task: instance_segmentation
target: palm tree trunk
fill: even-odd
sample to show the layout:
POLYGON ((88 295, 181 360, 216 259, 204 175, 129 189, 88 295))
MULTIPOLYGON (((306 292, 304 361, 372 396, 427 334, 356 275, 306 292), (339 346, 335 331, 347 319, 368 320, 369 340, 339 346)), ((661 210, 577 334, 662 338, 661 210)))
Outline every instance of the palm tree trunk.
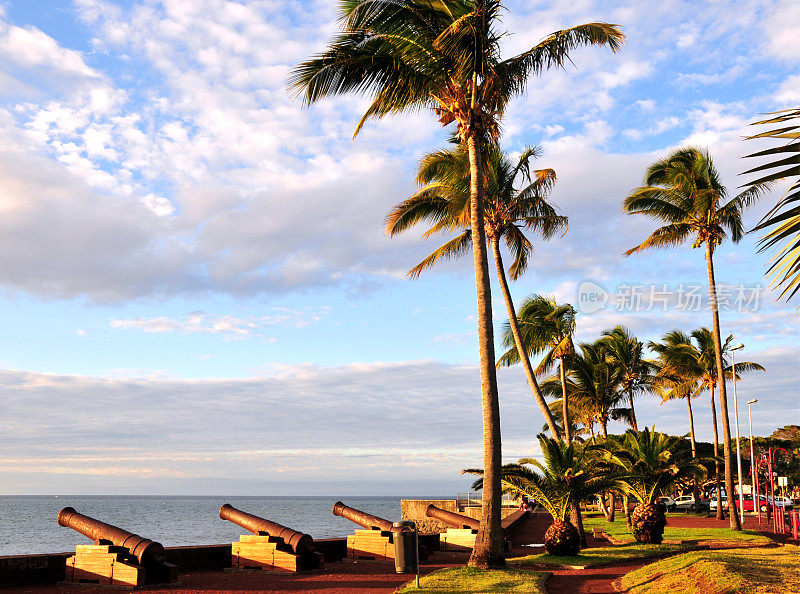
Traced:
MULTIPOLYGON (((493 251, 497 274, 509 318, 509 323, 514 339, 518 354, 534 397, 542 413, 554 439, 560 439, 560 433, 548 405, 541 392, 537 381, 527 352, 522 343, 518 321, 506 278, 501 254, 497 240, 493 239, 490 243, 493 251)), ((568 436, 568 428, 564 431, 568 436)))
POLYGON ((569 416, 567 391, 566 382, 566 378, 564 366, 564 358, 560 357, 560 378, 562 389, 562 418, 564 430, 564 438, 567 443, 570 443, 572 439, 571 432, 571 420, 569 416))
POLYGON ((587 548, 587 543, 586 536, 582 520, 579 503, 575 502, 572 506, 570 512, 570 523, 578 529, 580 548, 587 548))
POLYGON ((693 415, 691 403, 691 395, 687 395, 687 403, 689 416, 690 426, 690 437, 691 441, 692 457, 696 459, 696 443, 694 425, 693 419, 693 415))
POLYGON ((623 496, 623 505, 627 528, 630 530, 632 525, 631 519, 631 515, 629 505, 629 496, 626 492, 623 496))
POLYGON ((501 497, 500 470, 502 465, 499 402, 496 373, 490 284, 484 225, 483 165, 482 148, 474 130, 467 137, 470 165, 470 211, 475 278, 476 286, 483 428, 484 466, 483 498, 481 523, 469 562, 470 566, 486 568, 504 566, 503 539, 501 524, 501 497))
POLYGON ((720 325, 713 264, 713 249, 710 241, 706 241, 706 257, 709 286, 709 294, 712 307, 717 375, 719 385, 720 411, 722 419, 724 459, 725 467, 725 484, 729 506, 730 528, 734 530, 741 530, 741 525, 739 515, 736 509, 736 499, 734 490, 730 426, 726 390, 726 385, 722 352, 720 325))
POLYGON ((713 384, 710 389, 711 397, 711 403, 713 427, 714 436, 713 451, 715 462, 715 482, 717 506, 716 518, 722 520, 724 517, 721 500, 720 471, 718 457, 718 428, 715 403, 714 402, 714 393, 716 388, 713 384))
POLYGON ((635 413, 634 404, 634 399, 633 392, 631 388, 629 388, 628 392, 631 411, 631 415, 632 425, 633 429, 638 432, 638 426, 635 413))

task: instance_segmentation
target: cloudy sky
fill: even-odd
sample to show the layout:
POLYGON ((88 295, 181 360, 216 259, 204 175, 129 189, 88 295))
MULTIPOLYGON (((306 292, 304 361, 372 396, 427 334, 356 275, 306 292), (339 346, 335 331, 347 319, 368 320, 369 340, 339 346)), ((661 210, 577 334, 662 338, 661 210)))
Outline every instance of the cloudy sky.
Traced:
MULTIPOLYGON (((445 145, 447 134, 427 112, 370 123, 354 142, 352 132, 367 102, 363 97, 341 97, 304 109, 285 86, 290 67, 320 51, 336 29, 335 3, 324 0, 118 0, 0 0, 0 333, 0 493, 315 493, 453 494, 470 484, 458 471, 480 463, 480 415, 471 259, 447 263, 411 282, 403 275, 438 243, 413 232, 391 240, 381 230, 386 211, 413 192, 414 165, 426 151, 445 145)), ((622 215, 621 201, 640 181, 647 165, 680 145, 707 147, 732 193, 751 164, 740 158, 760 145, 742 140, 761 113, 800 103, 800 7, 797 0, 509 2, 503 21, 506 53, 522 51, 552 31, 591 20, 619 23, 628 38, 620 54, 594 47, 574 52, 572 66, 530 81, 528 93, 514 102, 503 124, 503 145, 512 154, 531 144, 543 147, 537 166, 556 168, 559 180, 552 199, 571 220, 566 236, 537 245, 531 270, 511 288, 517 300, 537 291, 580 306, 579 339, 588 340, 622 322, 645 340, 711 323, 705 302, 696 300, 706 281, 703 253, 688 246, 668 252, 621 256, 653 229, 651 222, 622 215)), ((723 330, 746 344, 742 357, 762 363, 768 371, 740 382, 739 401, 759 397, 752 419, 757 434, 800 421, 800 346, 797 303, 778 302, 763 277, 769 254, 758 254, 755 235, 717 251, 717 279, 723 286, 723 330)), ((532 454, 542 420, 518 369, 500 372, 505 459, 532 454)), ((639 422, 681 434, 688 430, 685 404, 639 401, 639 422)), ((707 396, 695 405, 700 438, 711 439, 707 396)), ((779 189, 745 215, 750 229, 783 189, 779 189)), ((506 320, 501 301, 496 300, 496 326, 506 320)))

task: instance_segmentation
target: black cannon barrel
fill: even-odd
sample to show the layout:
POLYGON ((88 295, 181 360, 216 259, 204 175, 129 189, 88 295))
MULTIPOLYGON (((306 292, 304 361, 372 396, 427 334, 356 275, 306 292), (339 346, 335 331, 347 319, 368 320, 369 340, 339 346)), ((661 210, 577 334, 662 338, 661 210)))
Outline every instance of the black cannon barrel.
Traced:
POLYGON ((314 551, 313 538, 306 534, 291 529, 258 516, 240 510, 228 504, 224 504, 219 511, 220 518, 230 521, 239 526, 256 534, 265 533, 270 536, 280 538, 297 554, 310 553, 314 551))
POLYGON ((351 521, 367 529, 378 529, 382 531, 392 531, 392 522, 362 511, 350 507, 338 501, 334 504, 332 511, 334 515, 342 517, 351 521))
POLYGON ((79 513, 73 507, 65 507, 59 513, 57 519, 59 525, 70 528, 95 541, 106 540, 117 546, 125 548, 144 566, 151 566, 165 563, 165 552, 161 544, 79 513))
POLYGON ((480 521, 476 519, 439 508, 432 504, 426 507, 426 516, 437 519, 451 526, 458 528, 467 528, 475 530, 479 529, 480 521))

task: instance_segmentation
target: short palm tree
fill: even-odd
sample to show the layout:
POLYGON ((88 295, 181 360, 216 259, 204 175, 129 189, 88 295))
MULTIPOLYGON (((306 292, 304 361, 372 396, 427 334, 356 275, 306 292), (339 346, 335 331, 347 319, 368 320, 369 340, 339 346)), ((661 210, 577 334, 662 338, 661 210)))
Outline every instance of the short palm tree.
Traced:
POLYGON ((619 487, 639 502, 633 511, 631 519, 632 532, 638 542, 658 544, 662 542, 666 520, 664 509, 655 502, 658 496, 667 494, 670 487, 679 482, 702 475, 706 468, 693 458, 685 438, 672 436, 646 429, 640 432, 629 429, 621 439, 606 442, 596 447, 602 452, 607 463, 619 470, 615 481, 619 487))
MULTIPOLYGON (((565 441, 572 441, 572 423, 569 412, 569 400, 567 396, 566 377, 570 359, 574 353, 573 337, 575 330, 576 310, 569 304, 559 304, 552 298, 534 294, 526 298, 522 303, 517 315, 518 325, 516 331, 511 323, 504 326, 502 337, 503 345, 508 350, 499 358, 498 365, 508 366, 520 362, 520 352, 525 353, 525 358, 545 353, 535 372, 537 374, 548 373, 555 361, 559 361, 559 376, 562 388, 561 399, 561 423, 565 441)), ((559 433, 551 433, 556 438, 559 433)))
MULTIPOLYGON (((487 149, 486 160, 485 219, 486 236, 494 258, 496 271, 507 309, 510 332, 522 353, 523 366, 534 397, 551 431, 558 430, 547 403, 542 395, 528 356, 522 346, 517 316, 510 293, 500 247, 503 242, 514 258, 508 272, 513 280, 519 279, 529 263, 533 247, 523 231, 537 232, 547 240, 560 230, 566 229, 567 218, 558 214, 556 210, 546 199, 557 178, 553 169, 530 170, 530 161, 540 153, 537 148, 525 149, 515 164, 495 144, 487 149), (516 187, 521 179, 523 187, 516 187)), ((458 234, 411 269, 408 276, 415 277, 442 259, 457 257, 470 248, 472 234, 469 221, 469 162, 467 152, 460 146, 453 149, 436 151, 422 158, 416 182, 423 186, 415 195, 395 206, 386 217, 386 231, 392 237, 423 221, 431 225, 424 237, 438 232, 458 234)))
POLYGON ((772 285, 776 287, 784 286, 781 296, 790 299, 800 290, 800 153, 800 107, 772 113, 770 118, 752 124, 757 125, 776 124, 780 127, 749 137, 748 139, 768 137, 788 140, 785 144, 748 155, 746 157, 760 157, 778 155, 776 159, 742 173, 747 174, 773 170, 765 176, 755 180, 749 185, 770 183, 787 178, 795 178, 786 193, 765 216, 753 230, 761 230, 772 228, 760 239, 760 251, 778 249, 766 274, 772 278, 772 285))
MULTIPOLYGON (((729 234, 732 241, 738 244, 743 234, 741 212, 767 190, 767 184, 755 184, 730 200, 708 153, 696 148, 683 148, 649 166, 645 179, 645 186, 636 189, 624 200, 624 210, 629 214, 643 214, 665 223, 639 245, 627 251, 626 255, 652 248, 667 248, 682 244, 691 237, 694 247, 705 245, 705 250, 715 345, 715 356, 718 376, 723 377, 722 347, 713 259, 714 250, 729 234)), ((731 448, 731 437, 725 381, 719 383, 720 404, 724 439, 725 481, 727 493, 734 493, 731 448)), ((731 513, 730 528, 737 530, 742 529, 738 515, 731 513)))
POLYGON ((605 331, 601 340, 612 362, 621 370, 623 377, 623 389, 628 396, 632 428, 638 432, 638 427, 634 405, 634 395, 651 392, 653 388, 652 384, 654 369, 653 363, 643 357, 643 343, 633 336, 625 326, 619 325, 612 329, 605 331))
POLYGON ((485 567, 504 565, 500 509, 501 438, 493 336, 491 299, 484 225, 483 150, 498 135, 499 121, 511 99, 525 91, 528 77, 565 64, 572 49, 586 45, 606 45, 616 52, 624 39, 618 27, 604 23, 591 23, 555 32, 529 50, 507 59, 501 59, 500 45, 504 36, 498 29, 503 8, 499 0, 340 0, 340 30, 323 53, 295 67, 289 82, 309 105, 327 97, 354 92, 372 97, 372 102, 356 128, 356 133, 368 118, 428 108, 434 111, 442 125, 456 124, 456 136, 467 146, 470 164, 470 218, 476 286, 486 488, 480 528, 469 564, 485 567))
MULTIPOLYGON (((553 523, 545 533, 544 542, 547 552, 554 555, 577 555, 580 549, 579 529, 569 521, 570 511, 596 494, 613 486, 615 478, 612 474, 601 474, 595 471, 592 456, 589 450, 581 444, 566 442, 539 434, 538 438, 542 452, 544 464, 533 458, 523 458, 516 464, 504 465, 501 475, 502 484, 505 491, 529 497, 544 507, 552 515, 553 523)), ((462 472, 482 475, 481 469, 469 469, 462 472)), ((476 489, 482 488, 482 479, 478 479, 472 487, 476 489)))

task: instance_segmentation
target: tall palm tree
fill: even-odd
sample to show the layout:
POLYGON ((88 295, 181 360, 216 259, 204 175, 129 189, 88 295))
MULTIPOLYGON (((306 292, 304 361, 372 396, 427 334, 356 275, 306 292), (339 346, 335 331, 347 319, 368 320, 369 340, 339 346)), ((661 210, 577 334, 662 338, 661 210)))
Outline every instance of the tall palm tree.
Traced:
MULTIPOLYGON (((719 436, 714 394, 719 381, 715 357, 715 340, 712 332, 704 327, 693 331, 690 337, 681 331, 673 331, 666 334, 663 339, 663 343, 650 343, 649 347, 658 354, 662 362, 662 368, 660 372, 662 389, 666 389, 662 396, 663 400, 686 397, 688 402, 708 389, 711 398, 712 420, 714 435, 713 450, 715 461, 715 477, 717 504, 717 518, 722 519, 722 511, 719 472, 718 450, 719 436)), ((738 379, 741 373, 756 370, 765 371, 760 364, 748 361, 738 362, 733 370, 728 363, 727 355, 733 342, 733 335, 729 335, 725 340, 722 347, 726 379, 731 378, 738 379)), ((693 423, 690 409, 690 417, 693 451, 695 453, 693 423)), ((735 492, 726 486, 726 493, 735 492)))
MULTIPOLYGON (((530 171, 530 160, 538 155, 538 148, 525 149, 515 164, 495 144, 487 148, 485 164, 485 229, 510 322, 511 331, 523 354, 523 364, 530 387, 549 428, 557 436, 558 429, 546 401, 542 395, 529 359, 522 346, 516 312, 510 293, 500 248, 503 241, 514 258, 508 272, 513 280, 519 278, 527 267, 534 248, 522 229, 535 231, 547 240, 567 225, 567 218, 558 214, 556 210, 546 199, 557 177, 552 169, 530 171), (520 178, 525 185, 521 189, 516 186, 520 178)), ((456 257, 469 249, 472 236, 469 220, 469 164, 467 151, 460 146, 454 149, 437 151, 423 157, 417 176, 417 183, 424 186, 415 195, 395 206, 386 217, 386 232, 391 236, 407 230, 413 225, 425 221, 431 224, 424 237, 439 232, 457 233, 457 236, 435 250, 409 272, 409 276, 416 277, 441 259, 456 257)))
POLYGON ((705 472, 704 466, 691 457, 685 438, 672 436, 645 428, 642 432, 628 430, 621 440, 611 440, 596 447, 603 453, 608 463, 620 469, 616 481, 618 486, 638 501, 631 518, 632 531, 635 539, 640 542, 657 544, 662 542, 666 520, 663 509, 656 504, 656 497, 667 493, 669 487, 682 480, 699 476, 705 472))
MULTIPOLYGON (((535 294, 526 298, 522 303, 516 320, 511 321, 504 327, 502 336, 503 346, 509 349, 499 358, 498 365, 510 366, 521 361, 529 367, 529 357, 543 353, 546 353, 534 373, 539 374, 547 373, 555 361, 559 361, 559 375, 562 389, 561 400, 561 423, 564 435, 564 439, 568 442, 572 440, 571 422, 566 385, 567 368, 570 358, 574 353, 573 337, 575 330, 575 322, 576 310, 569 304, 559 304, 552 298, 535 294)), ((558 433, 551 430, 553 437, 558 437, 558 433)))
POLYGON ((625 326, 619 325, 612 329, 605 331, 601 340, 610 357, 611 361, 619 367, 623 376, 623 389, 627 393, 630 406, 631 425, 634 430, 639 431, 634 406, 634 395, 652 391, 652 384, 654 368, 653 363, 643 357, 643 343, 633 336, 625 326))
MULTIPOLYGON (((540 435, 538 436, 544 464, 533 458, 521 458, 517 464, 503 465, 501 479, 505 491, 531 498, 544 507, 552 515, 553 523, 545 533, 544 542, 547 552, 556 555, 577 555, 580 549, 579 532, 583 527, 573 525, 568 517, 571 509, 613 485, 616 477, 612 474, 598 472, 594 466, 592 453, 582 444, 568 442, 540 435)), ((482 475, 483 471, 479 469, 466 469, 465 473, 482 475)), ((477 479, 472 488, 481 489, 483 479, 477 479)))
POLYGON ((470 164, 470 217, 476 288, 483 424, 484 466, 486 472, 481 525, 469 564, 484 567, 504 565, 500 507, 501 436, 493 338, 491 299, 484 228, 483 197, 483 153, 487 144, 498 136, 498 124, 510 99, 524 92, 528 77, 565 64, 571 50, 584 45, 605 45, 616 52, 624 39, 618 27, 604 23, 591 23, 555 32, 530 49, 512 58, 501 59, 500 46, 503 35, 498 30, 502 6, 499 0, 340 0, 340 33, 333 38, 326 51, 294 68, 289 84, 303 94, 307 105, 329 96, 354 92, 374 98, 355 130, 356 134, 367 119, 412 110, 433 109, 442 125, 456 124, 456 136, 467 146, 470 164))
MULTIPOLYGON (((766 189, 766 184, 756 184, 730 200, 708 153, 696 148, 683 148, 649 166, 645 179, 645 186, 636 189, 624 200, 624 210, 629 214, 644 214, 666 224, 655 231, 639 245, 625 252, 626 255, 652 248, 667 248, 682 244, 688 239, 694 238, 693 248, 704 245, 712 313, 716 365, 719 377, 723 376, 722 346, 713 259, 714 250, 729 234, 732 241, 738 244, 743 234, 741 211, 762 195, 766 189)), ((734 493, 731 446, 731 435, 725 381, 720 381, 719 385, 720 403, 724 441, 725 481, 727 493, 734 493)), ((738 514, 730 513, 731 529, 740 530, 741 526, 738 514)))
POLYGON ((749 185, 774 182, 789 177, 795 178, 789 189, 753 230, 773 228, 760 239, 760 251, 778 249, 766 274, 772 277, 772 285, 776 287, 784 286, 781 296, 790 299, 800 290, 800 153, 800 133, 798 124, 800 119, 800 107, 772 113, 770 118, 751 125, 777 124, 781 127, 749 137, 748 139, 768 137, 789 140, 785 144, 745 156, 758 157, 778 155, 778 159, 743 172, 745 174, 774 170, 768 174, 753 181, 749 185))

